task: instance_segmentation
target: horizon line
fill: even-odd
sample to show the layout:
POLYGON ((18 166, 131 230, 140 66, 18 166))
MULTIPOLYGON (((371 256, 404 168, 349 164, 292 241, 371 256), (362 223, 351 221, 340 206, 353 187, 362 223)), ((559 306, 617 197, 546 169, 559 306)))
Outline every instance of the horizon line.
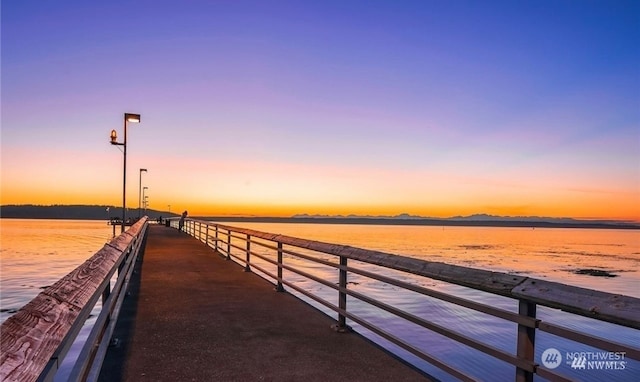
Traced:
MULTIPOLYGON (((550 221, 571 221, 577 223, 609 223, 640 224, 640 220, 626 219, 602 218, 579 218, 564 216, 558 217, 535 215, 496 215, 480 212, 467 215, 454 215, 446 217, 439 217, 420 215, 416 215, 405 212, 392 215, 366 215, 352 213, 348 214, 312 214, 303 212, 284 216, 245 214, 200 214, 190 215, 190 217, 203 218, 258 218, 281 219, 371 219, 404 220, 408 221, 415 220, 454 220, 458 219, 468 221, 500 221, 500 219, 507 219, 512 222, 519 221, 535 220, 539 222, 550 221), (482 218, 478 220, 469 220, 474 218, 482 218), (499 220, 491 220, 494 218, 499 220)), ((121 206, 109 204, 42 204, 27 203, 23 204, 4 204, 0 205, 0 209, 10 207, 93 207, 121 209, 121 206)), ((173 214, 179 216, 180 212, 172 212, 165 210, 147 208, 147 210, 162 213, 173 214)), ((127 207, 128 210, 137 210, 137 207, 127 207)), ((0 218, 3 215, 0 210, 0 218)))

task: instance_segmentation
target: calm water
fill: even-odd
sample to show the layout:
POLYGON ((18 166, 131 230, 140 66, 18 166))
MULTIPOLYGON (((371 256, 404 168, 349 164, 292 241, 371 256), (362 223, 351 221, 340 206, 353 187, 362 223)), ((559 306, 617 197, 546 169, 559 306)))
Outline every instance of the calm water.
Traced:
MULTIPOLYGON (((101 248, 112 238, 112 227, 107 225, 106 221, 42 220, 0 219, 0 323, 4 321, 48 286, 54 283, 77 267, 101 248)), ((101 306, 99 301, 86 324, 78 335, 77 339, 70 349, 55 379, 57 381, 64 381, 69 373, 89 333, 101 306)))
POLYGON ((101 248, 108 241, 112 238, 112 228, 102 221, 46 220, 0 219, 0 286, 2 315, 0 316, 1 322, 33 298, 45 287, 54 283, 81 264, 101 248))
MULTIPOLYGON (((396 226, 233 223, 251 229, 383 251, 428 260, 528 276, 608 292, 640 297, 640 231, 606 230, 460 227, 396 226), (575 274, 576 270, 585 268, 609 271, 618 277, 609 278, 575 274)), ((410 292, 379 282, 356 276, 350 276, 348 287, 390 304, 508 352, 515 353, 515 334, 518 328, 514 324, 410 292)), ((403 340, 474 376, 487 381, 512 381, 515 375, 513 367, 455 342, 398 319, 365 304, 348 298, 349 310, 368 321, 393 330, 403 340)), ((636 346, 640 345, 640 331, 574 316, 552 309, 538 307, 538 317, 577 330, 636 346)), ((388 271, 390 275, 423 286, 516 312, 517 304, 514 300, 411 275, 388 271)), ((623 370, 575 370, 565 363, 556 370, 576 380, 595 381, 636 381, 640 379, 640 362, 626 360, 623 370)), ((578 352, 601 352, 596 349, 538 331, 536 339, 536 360, 540 363, 542 352, 548 348, 555 348, 564 354, 578 352)), ((443 380, 451 380, 448 375, 354 323, 347 322, 358 331, 432 375, 443 380)), ((337 294, 333 289, 289 274, 285 271, 284 277, 337 305, 337 294)), ((299 262, 296 266, 325 279, 338 282, 335 270, 299 262)), ((337 315, 320 304, 299 295, 302 299, 333 317, 337 315)), ((251 250, 260 251, 256 245, 251 250)))
MULTIPOLYGON (((396 226, 234 223, 232 225, 315 240, 344 244, 435 261, 530 276, 608 292, 640 297, 640 231, 609 230, 495 228, 396 226), (619 275, 613 278, 596 277, 572 273, 581 267, 606 270, 619 275)), ((29 220, 0 219, 1 246, 0 303, 2 321, 38 294, 42 288, 53 283, 87 259, 111 238, 111 228, 103 221, 29 220)), ((350 287, 424 317, 505 350, 515 351, 514 325, 472 313, 467 310, 363 279, 350 278, 350 287)), ((405 337, 450 363, 485 380, 513 380, 513 368, 439 336, 414 327, 410 324, 394 321, 369 307, 349 302, 349 308, 366 319, 399 330, 405 337)), ((538 315, 566 326, 586 331, 624 343, 640 345, 640 335, 637 331, 571 316, 555 310, 539 308, 538 315)), ((605 380, 634 381, 640 376, 639 362, 628 361, 624 370, 573 370, 565 364, 558 370, 578 380, 605 380)), ((445 291, 513 311, 517 309, 512 300, 438 282, 403 275, 399 276, 431 288, 445 291)), ((564 352, 596 351, 579 344, 538 333, 537 340, 537 360, 546 348, 553 347, 564 352)), ((385 342, 362 328, 353 325, 360 332, 385 346, 436 377, 446 380, 451 378, 427 364, 385 342)), ((330 299, 336 297, 334 292, 299 279, 301 284, 330 299)), ((316 273, 329 272, 318 267, 316 273)))
POLYGON ((343 244, 428 260, 488 270, 519 274, 594 289, 636 297, 640 296, 640 230, 545 229, 489 227, 384 226, 366 225, 347 225, 247 223, 228 224, 268 232, 277 233, 314 240, 343 244), (619 277, 609 278, 575 274, 571 271, 582 268, 593 268, 615 272, 619 277))

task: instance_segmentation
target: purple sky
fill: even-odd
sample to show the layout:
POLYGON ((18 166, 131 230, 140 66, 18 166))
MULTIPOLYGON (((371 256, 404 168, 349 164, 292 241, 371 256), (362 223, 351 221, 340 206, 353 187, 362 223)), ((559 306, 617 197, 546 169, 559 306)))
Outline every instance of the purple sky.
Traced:
POLYGON ((140 167, 150 169, 143 177, 152 208, 219 214, 367 213, 386 214, 408 213, 437 216, 478 213, 640 219, 640 2, 632 1, 177 1, 46 1, 2 2, 2 203, 90 203, 121 204, 122 155, 107 140, 112 128, 121 136, 123 112, 142 113, 142 124, 129 126, 128 199, 137 208, 140 167))

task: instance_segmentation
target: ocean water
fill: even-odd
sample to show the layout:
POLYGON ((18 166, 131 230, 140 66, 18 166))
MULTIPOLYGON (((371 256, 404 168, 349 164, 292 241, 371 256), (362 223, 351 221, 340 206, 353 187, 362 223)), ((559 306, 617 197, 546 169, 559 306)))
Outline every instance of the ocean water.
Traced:
POLYGON ((112 238, 112 228, 104 221, 58 220, 0 219, 0 288, 1 322, 33 298, 46 287, 54 283, 74 269, 100 249, 112 238))
MULTIPOLYGON (((640 231, 617 230, 462 227, 339 225, 251 223, 228 224, 315 240, 343 244, 446 263, 523 275, 614 293, 640 297, 640 231), (610 278, 576 274, 576 269, 603 269, 616 275, 610 278)), ((41 290, 74 269, 111 239, 112 229, 103 221, 27 220, 0 219, 0 308, 2 321, 38 294, 41 290)), ((363 278, 351 277, 349 287, 463 333, 502 349, 514 352, 516 325, 455 306, 363 278)), ((513 367, 438 335, 391 317, 366 305, 349 300, 349 308, 363 318, 402 334, 402 338, 477 377, 489 381, 513 380, 513 367)), ((539 307, 538 316, 565 326, 637 346, 640 342, 640 332, 539 307)), ((391 275, 425 286, 514 311, 518 310, 513 300, 436 281, 389 271, 391 275)), ((636 381, 640 375, 640 362, 626 360, 624 370, 575 370, 565 363, 558 370, 576 380, 636 381)), ((539 332, 536 339, 537 359, 547 348, 557 348, 561 354, 598 351, 539 332)), ((452 380, 449 376, 362 328, 347 322, 358 331, 441 380, 452 380)), ((285 277, 332 301, 338 299, 334 290, 285 273, 285 277)), ((337 278, 334 271, 319 266, 300 262, 300 266, 327 279, 337 278)), ((334 318, 335 313, 319 308, 334 318)))
MULTIPOLYGON (((113 236, 112 227, 107 225, 106 221, 29 219, 0 219, 0 324, 40 293, 43 289, 59 280, 81 264, 105 245, 113 236)), ((65 381, 82 347, 101 308, 101 304, 99 300, 65 358, 55 379, 57 381, 65 381)))
MULTIPOLYGON (((397 226, 248 223, 233 223, 232 225, 268 232, 382 251, 421 259, 538 278, 611 293, 640 297, 640 231, 616 230, 472 227, 397 226), (592 269, 610 272, 616 277, 597 277, 575 272, 582 269, 592 269)), ((349 276, 348 288, 360 292, 515 355, 517 326, 509 322, 359 276, 349 276)), ((435 333, 426 330, 348 297, 348 309, 372 323, 390 330, 402 340, 481 380, 490 381, 513 381, 515 373, 514 367, 435 333)), ((538 331, 536 338, 536 360, 540 363, 545 349, 558 349, 565 361, 555 370, 577 381, 636 381, 640 379, 640 361, 618 359, 616 370, 574 369, 566 354, 583 353, 606 355, 600 350, 538 331)), ((537 317, 566 327, 626 344, 640 347, 640 331, 573 315, 554 309, 538 307, 537 317)), ((514 312, 519 308, 516 300, 416 276, 388 270, 387 275, 433 289, 514 312)), ((347 320, 354 329, 433 376, 443 380, 452 380, 452 377, 364 328, 347 320)), ((284 271, 284 277, 337 305, 336 290, 284 271)), ((285 260, 312 274, 337 283, 337 273, 334 269, 284 256, 285 260)), ((332 317, 337 317, 336 313, 296 292, 289 291, 332 317)), ((252 251, 269 253, 254 244, 252 251)), ((259 263, 269 270, 269 264, 254 259, 259 263)))
POLYGON ((331 224, 234 223, 230 225, 314 240, 347 245, 433 261, 469 267, 529 276, 612 293, 617 293, 640 298, 640 230, 614 230, 543 228, 475 227, 397 226, 331 224), (574 274, 577 269, 599 269, 614 272, 618 276, 611 278, 574 274))

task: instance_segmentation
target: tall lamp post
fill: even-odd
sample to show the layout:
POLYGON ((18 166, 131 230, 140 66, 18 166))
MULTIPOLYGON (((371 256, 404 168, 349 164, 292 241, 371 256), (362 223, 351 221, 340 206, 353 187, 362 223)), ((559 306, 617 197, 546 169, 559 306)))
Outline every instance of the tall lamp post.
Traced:
POLYGON ((140 219, 141 215, 141 192, 142 188, 141 181, 141 177, 143 172, 147 172, 147 169, 145 168, 140 168, 139 171, 139 194, 139 200, 138 215, 138 219, 140 219))
POLYGON ((135 123, 139 123, 141 119, 140 114, 124 113, 124 138, 123 143, 117 142, 117 133, 115 129, 111 131, 110 139, 112 145, 116 145, 123 146, 124 150, 123 151, 124 156, 123 165, 123 192, 122 215, 121 232, 125 232, 126 210, 126 165, 127 143, 127 122, 135 123))

